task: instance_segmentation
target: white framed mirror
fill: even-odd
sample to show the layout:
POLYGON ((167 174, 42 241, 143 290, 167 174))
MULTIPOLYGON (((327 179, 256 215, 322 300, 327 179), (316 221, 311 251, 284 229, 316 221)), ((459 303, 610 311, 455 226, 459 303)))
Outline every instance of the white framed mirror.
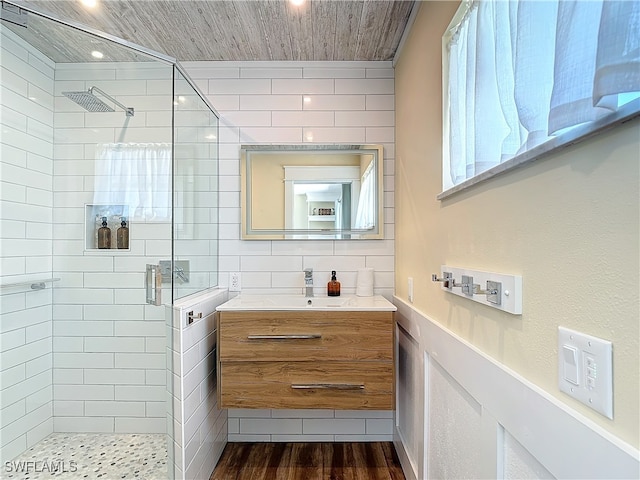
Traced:
POLYGON ((301 145, 242 145, 241 150, 241 183, 242 239, 382 239, 384 235, 383 214, 383 147, 379 145, 332 145, 305 144, 301 145))

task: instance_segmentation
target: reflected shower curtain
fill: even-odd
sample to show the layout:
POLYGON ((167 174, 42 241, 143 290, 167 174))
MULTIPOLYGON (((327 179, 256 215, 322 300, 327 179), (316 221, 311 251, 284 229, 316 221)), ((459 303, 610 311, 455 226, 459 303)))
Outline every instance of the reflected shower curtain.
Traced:
POLYGON ((112 143, 100 145, 96 155, 96 177, 94 191, 94 203, 108 205, 128 205, 130 217, 137 220, 158 221, 169 221, 171 217, 171 145, 167 143, 112 143))
POLYGON ((364 229, 369 230, 375 227, 376 220, 375 175, 373 167, 374 162, 371 162, 362 177, 360 196, 359 196, 354 227, 357 229, 364 229))

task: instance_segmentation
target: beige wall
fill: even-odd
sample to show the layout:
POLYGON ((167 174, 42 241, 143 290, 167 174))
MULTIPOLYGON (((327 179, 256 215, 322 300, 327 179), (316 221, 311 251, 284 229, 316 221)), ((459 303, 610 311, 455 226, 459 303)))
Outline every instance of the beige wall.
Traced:
POLYGON ((443 201, 434 199, 441 190, 441 154, 442 150, 441 37, 458 5, 454 2, 423 2, 396 67, 396 213, 396 295, 407 300, 407 277, 414 277, 414 306, 504 364, 635 447, 639 446, 640 363, 639 330, 639 121, 633 121, 542 160, 493 179, 443 201), (609 420, 560 392, 557 386, 557 327, 561 325, 613 341, 614 357, 614 421, 609 420), (447 293, 429 279, 442 264, 523 275, 523 315, 513 316, 447 293))

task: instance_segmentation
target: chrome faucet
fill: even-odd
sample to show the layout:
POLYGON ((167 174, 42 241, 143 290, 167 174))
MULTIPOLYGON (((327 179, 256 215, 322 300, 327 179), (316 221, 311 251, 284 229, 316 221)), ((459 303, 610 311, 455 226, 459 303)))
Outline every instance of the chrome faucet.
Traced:
POLYGON ((189 278, 187 273, 185 272, 184 268, 176 266, 174 269, 174 278, 178 278, 180 281, 180 283, 187 283, 189 282, 189 278))
POLYGON ((304 276, 305 284, 305 297, 312 297, 314 296, 313 291, 313 269, 311 268, 304 269, 305 278, 304 276))

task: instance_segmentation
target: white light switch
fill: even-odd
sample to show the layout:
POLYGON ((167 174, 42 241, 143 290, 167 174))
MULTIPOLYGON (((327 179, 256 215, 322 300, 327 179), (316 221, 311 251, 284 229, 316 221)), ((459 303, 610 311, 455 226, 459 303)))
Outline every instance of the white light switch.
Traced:
POLYGON ((575 385, 579 385, 578 368, 578 353, 577 349, 568 345, 563 345, 562 349, 562 353, 564 357, 564 379, 574 384, 575 385))
POLYGON ((558 339, 558 373, 560 390, 577 399, 586 405, 613 420, 612 352, 612 342, 559 326, 558 339))

